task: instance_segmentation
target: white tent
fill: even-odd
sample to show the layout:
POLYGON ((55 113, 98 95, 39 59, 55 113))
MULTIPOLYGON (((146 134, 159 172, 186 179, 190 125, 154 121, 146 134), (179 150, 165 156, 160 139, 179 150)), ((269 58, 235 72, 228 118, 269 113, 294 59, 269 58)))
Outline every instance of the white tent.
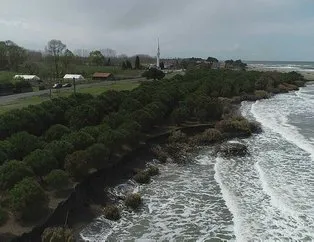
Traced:
POLYGON ((72 81, 74 77, 75 81, 85 80, 84 79, 84 77, 82 75, 78 74, 67 74, 62 78, 69 81, 71 80, 72 81))
POLYGON ((39 81, 40 79, 38 76, 34 75, 16 75, 15 74, 14 79, 18 79, 31 80, 39 81))

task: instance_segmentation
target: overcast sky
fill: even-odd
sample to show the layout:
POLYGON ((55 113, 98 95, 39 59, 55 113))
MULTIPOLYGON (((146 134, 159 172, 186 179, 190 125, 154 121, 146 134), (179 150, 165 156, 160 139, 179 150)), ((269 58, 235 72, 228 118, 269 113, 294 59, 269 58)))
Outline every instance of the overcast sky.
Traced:
POLYGON ((142 53, 156 55, 156 47, 157 37, 160 37, 161 53, 162 57, 201 57, 214 56, 220 59, 239 58, 246 60, 314 60, 314 0, 308 0, 55 0, 51 1, 45 0, 2 0, 0 11, 0 37, 3 41, 9 39, 27 48, 43 50, 49 39, 60 39, 72 50, 80 48, 92 49, 105 48, 112 48, 118 52, 130 55, 142 53))

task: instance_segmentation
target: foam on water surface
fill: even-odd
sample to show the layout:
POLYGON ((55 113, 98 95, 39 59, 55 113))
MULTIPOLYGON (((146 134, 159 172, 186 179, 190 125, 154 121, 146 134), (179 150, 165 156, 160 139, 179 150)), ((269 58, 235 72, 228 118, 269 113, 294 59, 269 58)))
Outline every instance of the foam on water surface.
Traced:
POLYGON ((302 88, 299 92, 278 95, 271 99, 250 103, 244 102, 241 108, 242 114, 246 117, 261 123, 264 133, 240 141, 248 146, 250 155, 228 159, 214 156, 211 148, 206 148, 194 159, 194 163, 183 165, 168 164, 160 166, 161 175, 154 178, 151 184, 139 186, 130 181, 125 183, 110 190, 111 195, 123 197, 125 193, 136 190, 140 192, 144 200, 144 206, 137 212, 123 210, 121 221, 112 222, 100 217, 84 229, 81 233, 82 238, 89 241, 236 241, 242 242, 249 241, 314 241, 314 133, 310 132, 314 115, 313 103, 314 99, 314 86, 302 88))

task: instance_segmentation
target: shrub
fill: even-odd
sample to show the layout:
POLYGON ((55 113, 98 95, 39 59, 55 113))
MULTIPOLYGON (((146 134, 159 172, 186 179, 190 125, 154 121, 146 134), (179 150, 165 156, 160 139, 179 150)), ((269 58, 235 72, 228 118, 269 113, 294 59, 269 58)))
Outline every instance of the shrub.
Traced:
POLYGON ((183 122, 188 120, 190 118, 190 114, 188 109, 183 107, 179 107, 179 108, 173 110, 173 112, 171 114, 171 119, 175 124, 179 124, 183 123, 183 122))
POLYGON ((101 131, 101 130, 100 126, 87 126, 83 128, 80 131, 84 132, 90 135, 95 139, 97 139, 101 131))
POLYGON ((248 121, 244 118, 242 117, 234 117, 229 119, 220 121, 216 124, 216 129, 217 129, 222 132, 225 132, 232 135, 235 134, 241 134, 247 136, 247 135, 251 135, 250 125, 248 121))
POLYGON ((89 158, 90 164, 94 166, 96 168, 102 168, 106 166, 106 161, 108 160, 110 151, 104 146, 106 145, 99 143, 96 144, 94 144, 87 149, 86 151, 89 158))
POLYGON ((129 207, 133 209, 136 209, 140 207, 142 203, 142 199, 140 194, 139 193, 135 193, 133 194, 127 195, 125 200, 125 204, 128 208, 129 207))
POLYGON ((256 90, 255 93, 254 93, 258 100, 259 99, 265 99, 269 98, 270 94, 269 96, 269 93, 263 90, 256 90))
POLYGON ((66 156, 65 161, 65 170, 73 177, 78 180, 79 180, 87 176, 88 175, 90 166, 89 167, 88 160, 88 155, 86 151, 77 151, 73 153, 66 156))
POLYGON ((67 154, 71 154, 74 150, 74 149, 73 145, 68 142, 62 140, 60 141, 54 141, 48 144, 43 148, 48 151, 57 159, 59 166, 59 168, 64 168, 64 160, 67 154))
POLYGON ((17 219, 21 219, 27 221, 39 218, 42 214, 47 209, 48 201, 47 197, 43 190, 40 186, 34 179, 30 178, 25 178, 20 182, 15 185, 9 192, 9 201, 10 207, 17 219))
POLYGON ((6 223, 7 219, 8 219, 8 215, 7 211, 6 211, 2 208, 0 206, 0 226, 6 223))
POLYGON ((222 135, 220 131, 216 129, 207 129, 201 134, 197 136, 196 135, 195 141, 196 139, 197 144, 202 145, 207 145, 222 140, 222 135))
POLYGON ((150 174, 146 171, 140 171, 140 172, 136 174, 133 178, 137 183, 142 184, 148 184, 150 181, 150 174))
POLYGON ((156 80, 156 79, 160 80, 164 78, 165 74, 164 72, 155 68, 150 68, 150 69, 146 71, 141 75, 144 77, 146 77, 146 79, 152 79, 156 80))
POLYGON ((185 142, 187 137, 185 133, 184 133, 180 130, 176 130, 178 131, 173 131, 169 137, 168 140, 171 143, 185 142))
POLYGON ((73 128, 77 130, 86 126, 93 125, 97 124, 99 121, 99 116, 94 106, 84 104, 75 107, 69 110, 66 114, 67 119, 69 120, 69 124, 71 128, 73 128))
POLYGON ((45 229, 41 236, 42 242, 75 242, 73 231, 67 228, 57 227, 50 227, 45 229))
POLYGON ((58 168, 58 162, 56 158, 49 152, 50 151, 37 149, 24 158, 23 162, 25 162, 32 168, 36 175, 41 176, 43 176, 47 174, 54 169, 58 168))
POLYGON ((13 160, 3 164, 0 168, 0 189, 3 190, 11 189, 15 184, 27 177, 33 177, 34 173, 25 163, 20 161, 13 160))
POLYGON ((157 166, 151 165, 150 165, 147 170, 147 172, 150 176, 154 176, 159 175, 160 171, 159 173, 159 168, 157 166))
POLYGON ((109 205, 104 208, 104 214, 106 219, 113 220, 119 220, 121 216, 120 217, 120 212, 117 206, 111 205, 109 205))
POLYGON ((2 165, 8 158, 7 154, 0 150, 0 165, 2 165))
POLYGON ((168 157, 169 157, 168 153, 163 150, 164 149, 159 146, 154 146, 156 147, 152 147, 151 150, 160 162, 163 163, 167 162, 168 157))
MULTIPOLYGON (((0 152, 1 152, 9 159, 14 158, 14 152, 13 154, 14 149, 13 145, 7 140, 3 140, 1 141, 0 142, 0 152)), ((3 157, 2 159, 4 159, 3 157)))
POLYGON ((76 132, 73 132, 65 136, 61 139, 73 145, 75 150, 83 150, 87 148, 88 146, 92 145, 95 141, 95 139, 90 135, 84 132, 80 131, 76 132))
POLYGON ((61 170, 52 170, 44 179, 45 181, 48 185, 50 187, 57 190, 60 190, 67 187, 69 183, 69 179, 68 175, 65 171, 61 170))
POLYGON ((56 124, 56 125, 51 126, 46 132, 44 136, 45 136, 46 141, 50 142, 54 140, 59 140, 62 136, 67 134, 71 132, 69 128, 65 126, 60 124, 56 124))
POLYGON ((14 157, 11 157, 17 159, 22 159, 23 157, 36 149, 43 147, 43 143, 35 136, 24 131, 12 135, 8 140, 11 144, 12 144, 14 157))
POLYGON ((43 85, 39 85, 39 90, 45 90, 47 88, 43 85))

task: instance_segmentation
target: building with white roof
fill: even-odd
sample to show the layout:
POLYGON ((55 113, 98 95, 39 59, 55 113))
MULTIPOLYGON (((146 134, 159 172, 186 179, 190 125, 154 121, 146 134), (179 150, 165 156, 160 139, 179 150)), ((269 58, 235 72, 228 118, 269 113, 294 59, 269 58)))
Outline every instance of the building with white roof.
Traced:
POLYGON ((40 79, 38 76, 34 75, 16 75, 15 74, 14 79, 22 79, 30 81, 39 81, 40 79))
POLYGON ((78 74, 67 74, 62 78, 65 80, 72 81, 74 77, 75 81, 78 81, 85 80, 85 79, 82 75, 78 74))

